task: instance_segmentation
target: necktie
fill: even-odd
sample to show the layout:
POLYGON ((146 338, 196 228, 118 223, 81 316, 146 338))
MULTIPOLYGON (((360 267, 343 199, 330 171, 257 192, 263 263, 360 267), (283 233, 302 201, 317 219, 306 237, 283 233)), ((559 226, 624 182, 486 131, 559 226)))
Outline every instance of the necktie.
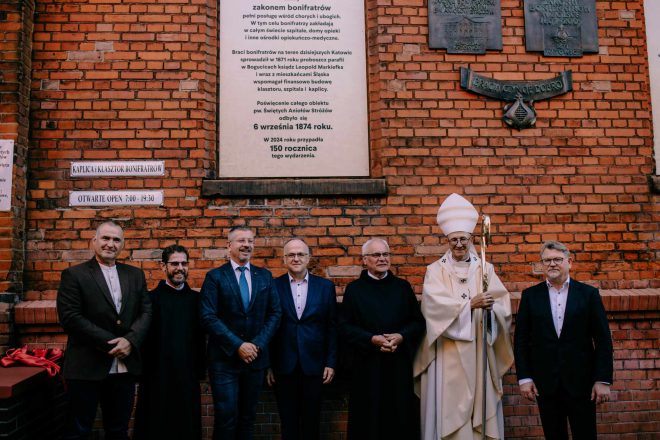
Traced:
POLYGON ((239 285, 242 303, 245 311, 247 311, 249 304, 249 289, 246 277, 245 272, 247 268, 245 267, 238 267, 241 273, 239 279, 239 285))

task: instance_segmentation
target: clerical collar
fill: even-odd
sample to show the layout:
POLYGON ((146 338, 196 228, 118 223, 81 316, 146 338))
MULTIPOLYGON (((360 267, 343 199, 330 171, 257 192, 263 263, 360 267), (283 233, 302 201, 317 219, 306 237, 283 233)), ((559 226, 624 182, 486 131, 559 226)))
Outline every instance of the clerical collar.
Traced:
POLYGON ((167 285, 169 287, 173 289, 178 291, 183 290, 185 286, 185 282, 179 285, 178 287, 171 285, 168 279, 166 279, 165 282, 167 285))
POLYGON ((367 274, 373 279, 377 280, 381 280, 385 279, 388 275, 388 272, 386 272, 384 276, 381 278, 378 277, 373 274, 369 271, 367 269, 367 274))

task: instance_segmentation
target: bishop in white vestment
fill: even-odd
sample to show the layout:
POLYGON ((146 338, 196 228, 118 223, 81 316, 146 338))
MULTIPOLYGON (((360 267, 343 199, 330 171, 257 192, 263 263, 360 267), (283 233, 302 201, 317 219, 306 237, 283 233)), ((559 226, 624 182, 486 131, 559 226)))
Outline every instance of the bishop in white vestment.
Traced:
POLYGON ((481 261, 471 243, 472 233, 477 223, 478 213, 470 203, 459 195, 453 194, 445 200, 438 212, 438 223, 448 239, 450 248, 439 260, 428 266, 424 283, 421 309, 426 321, 426 334, 416 355, 414 363, 415 389, 421 400, 422 440, 470 440, 481 439, 483 386, 482 379, 482 313, 490 314, 487 338, 488 368, 486 386, 486 436, 492 439, 503 439, 502 378, 513 362, 513 356, 509 332, 511 317, 510 296, 490 264, 485 264, 489 291, 482 293, 481 261))

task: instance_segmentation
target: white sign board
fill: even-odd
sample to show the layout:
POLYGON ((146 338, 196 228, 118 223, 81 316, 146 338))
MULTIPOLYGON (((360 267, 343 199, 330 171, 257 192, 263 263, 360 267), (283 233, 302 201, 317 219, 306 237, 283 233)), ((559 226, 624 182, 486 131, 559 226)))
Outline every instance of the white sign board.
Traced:
POLYGON ((69 197, 69 206, 100 206, 98 207, 113 206, 142 205, 162 205, 164 198, 163 191, 148 191, 71 191, 69 197))
POLYGON ((220 82, 219 167, 220 177, 310 177, 369 176, 369 162, 364 1, 359 0, 224 0, 220 2, 220 82))
POLYGON ((13 140, 0 140, 0 211, 11 211, 12 193, 12 180, 13 164, 14 142, 13 140))
POLYGON ((660 175, 660 72, 660 25, 660 1, 656 0, 644 0, 644 10, 646 25, 646 40, 648 52, 649 71, 651 95, 653 120, 654 146, 656 165, 656 175, 660 175))
POLYGON ((165 172, 165 168, 164 161, 83 161, 81 162, 72 162, 70 172, 71 177, 120 176, 163 176, 165 172))

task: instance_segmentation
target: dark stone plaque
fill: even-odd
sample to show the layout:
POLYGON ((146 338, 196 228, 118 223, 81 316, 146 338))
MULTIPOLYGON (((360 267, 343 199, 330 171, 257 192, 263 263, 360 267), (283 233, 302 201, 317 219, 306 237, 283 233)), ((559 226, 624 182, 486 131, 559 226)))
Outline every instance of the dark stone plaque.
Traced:
POLYGON ((481 54, 485 53, 487 49, 502 50, 501 19, 501 13, 500 0, 428 0, 429 18, 429 48, 445 48, 448 53, 481 54))
POLYGON ((524 6, 525 20, 525 32, 526 50, 531 51, 543 51, 545 56, 566 57, 580 57, 585 53, 598 53, 598 33, 595 0, 525 0, 524 6))
POLYGON ((547 99, 572 91, 572 71, 565 71, 553 78, 536 81, 508 81, 498 80, 480 75, 467 68, 460 67, 461 87, 474 93, 509 102, 504 107, 503 121, 507 124, 519 130, 534 127, 536 120, 536 112, 532 105, 535 101, 547 99))

